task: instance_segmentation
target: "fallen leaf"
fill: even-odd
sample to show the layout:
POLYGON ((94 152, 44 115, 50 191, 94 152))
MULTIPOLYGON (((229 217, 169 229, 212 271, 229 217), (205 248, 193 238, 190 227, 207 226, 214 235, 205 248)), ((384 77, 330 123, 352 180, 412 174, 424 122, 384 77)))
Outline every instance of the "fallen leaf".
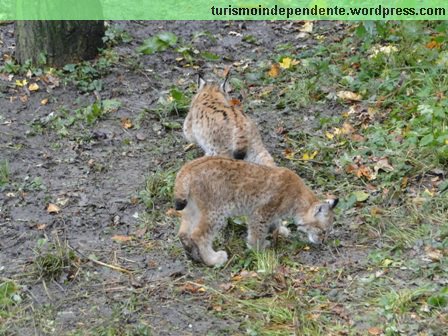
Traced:
POLYGON ((184 293, 202 293, 206 292, 206 289, 203 287, 197 284, 189 283, 187 283, 181 287, 181 291, 184 293))
POLYGON ((342 134, 349 134, 354 133, 355 130, 354 130, 353 126, 348 123, 349 122, 344 122, 344 123, 341 130, 342 134))
POLYGON ((319 151, 315 151, 311 153, 309 153, 307 152, 303 154, 302 159, 303 160, 305 161, 312 160, 317 156, 318 152, 319 151))
POLYGON ((42 105, 47 105, 47 104, 49 100, 48 98, 45 98, 41 100, 40 103, 42 105))
POLYGON ((327 131, 326 130, 325 135, 326 137, 331 140, 332 139, 334 138, 334 134, 331 133, 327 131))
POLYGON ((134 232, 134 236, 137 236, 135 237, 140 238, 144 236, 147 230, 147 229, 148 228, 144 227, 140 229, 139 229, 134 232))
POLYGON ((376 327, 372 327, 368 329, 368 332, 370 335, 377 336, 382 334, 382 330, 380 328, 376 327))
POLYGON ((386 259, 383 260, 382 263, 383 266, 386 267, 390 266, 394 261, 391 259, 386 258, 386 259))
POLYGON ((37 83, 33 83, 29 85, 28 88, 30 91, 35 91, 39 90, 39 85, 37 83))
POLYGON ((313 30, 313 22, 311 21, 305 21, 303 25, 299 30, 301 32, 311 33, 313 30))
POLYGON ((216 305, 212 306, 212 309, 217 312, 221 312, 222 310, 222 306, 216 305))
POLYGON ((438 42, 434 40, 431 41, 426 44, 426 48, 431 49, 439 49, 441 47, 441 43, 438 42))
POLYGON ((365 139, 362 135, 356 134, 352 134, 350 137, 352 141, 359 142, 364 142, 365 140, 365 139))
POLYGON ((362 191, 356 191, 352 194, 356 197, 356 201, 358 202, 362 202, 366 201, 369 197, 369 194, 366 193, 362 191))
POLYGON ((284 57, 280 63, 279 64, 280 67, 284 69, 288 69, 295 65, 296 65, 300 62, 299 61, 291 59, 290 57, 284 57))
POLYGON ((27 85, 28 81, 25 79, 21 80, 17 80, 15 81, 15 85, 19 87, 23 87, 27 85))
POLYGON ((404 176, 401 182, 401 188, 404 189, 407 187, 408 183, 408 177, 405 176, 405 178, 404 176))
POLYGON ((336 93, 338 97, 344 100, 356 101, 360 101, 362 100, 362 96, 359 94, 349 91, 340 91, 336 93))
POLYGON ((433 247, 427 246, 425 249, 426 257, 433 261, 439 261, 443 258, 443 254, 440 250, 432 248, 433 247))
POLYGON ((362 177, 366 177, 369 180, 371 180, 375 178, 375 177, 370 167, 366 166, 362 166, 356 171, 355 175, 360 178, 362 177))
POLYGON ((45 229, 47 225, 45 224, 37 224, 36 227, 37 230, 43 230, 45 229))
POLYGON ((131 236, 121 235, 114 235, 111 239, 117 242, 127 242, 132 240, 132 237, 131 236))
POLYGON ((286 148, 283 153, 285 158, 289 160, 292 160, 294 158, 295 154, 295 153, 292 149, 288 148, 286 148))
POLYGON ((24 96, 19 96, 19 98, 22 103, 26 103, 28 100, 28 96, 26 95, 22 95, 24 96))
POLYGON ((275 63, 276 64, 272 64, 270 70, 268 72, 268 76, 273 78, 278 77, 278 76, 280 72, 280 68, 279 64, 275 63))
POLYGON ((121 126, 126 129, 129 129, 133 127, 132 121, 128 118, 127 117, 123 117, 122 119, 121 117, 121 126))
POLYGON ((48 204, 47 208, 47 212, 51 214, 52 213, 58 213, 60 212, 60 208, 55 204, 52 203, 48 204))
POLYGON ((374 168, 374 170, 377 174, 379 170, 390 172, 394 170, 394 168, 389 162, 387 158, 382 158, 375 163, 374 168))

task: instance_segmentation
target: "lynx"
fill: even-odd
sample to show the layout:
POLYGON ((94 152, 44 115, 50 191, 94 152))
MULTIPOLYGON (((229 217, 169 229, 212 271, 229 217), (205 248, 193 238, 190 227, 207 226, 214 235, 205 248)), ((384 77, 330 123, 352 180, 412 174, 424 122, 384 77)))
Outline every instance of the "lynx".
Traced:
POLYGON ((193 97, 189 112, 186 117, 183 127, 183 131, 186 139, 190 142, 195 143, 201 147, 204 151, 206 156, 225 156, 271 166, 275 166, 274 160, 264 146, 260 134, 254 121, 249 118, 240 108, 232 104, 226 92, 226 84, 228 77, 228 73, 222 85, 206 82, 200 76, 198 81, 199 89, 196 95, 193 97))
POLYGON ((337 199, 318 200, 312 191, 307 187, 299 176, 289 169, 260 165, 224 157, 203 157, 185 164, 178 173, 175 182, 174 198, 176 210, 181 210, 181 223, 178 235, 188 256, 209 266, 222 265, 227 261, 227 253, 223 251, 213 251, 212 244, 214 237, 227 223, 227 218, 234 216, 248 216, 248 230, 247 243, 250 248, 263 249, 270 245, 266 239, 269 231, 279 230, 281 234, 287 235, 287 228, 281 226, 282 219, 293 218, 298 230, 306 233, 311 243, 320 244, 324 239, 333 222, 333 208, 339 203, 337 199))

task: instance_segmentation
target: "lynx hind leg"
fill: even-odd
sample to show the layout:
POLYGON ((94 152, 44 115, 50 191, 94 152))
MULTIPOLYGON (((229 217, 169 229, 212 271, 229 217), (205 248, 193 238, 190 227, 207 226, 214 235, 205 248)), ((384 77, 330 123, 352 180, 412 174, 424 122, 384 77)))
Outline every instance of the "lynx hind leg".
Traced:
POLYGON ((197 247, 201 258, 204 263, 208 266, 219 266, 224 264, 228 259, 227 253, 224 251, 214 251, 212 245, 215 234, 224 226, 226 222, 224 217, 220 218, 212 218, 215 216, 205 216, 203 215, 200 220, 198 225, 193 231, 191 235, 192 240, 197 247))
POLYGON ((266 239, 269 231, 269 224, 268 226, 269 221, 267 221, 260 216, 250 216, 248 223, 248 231, 247 244, 249 248, 256 250, 262 250, 266 248, 270 247, 270 242, 266 239))

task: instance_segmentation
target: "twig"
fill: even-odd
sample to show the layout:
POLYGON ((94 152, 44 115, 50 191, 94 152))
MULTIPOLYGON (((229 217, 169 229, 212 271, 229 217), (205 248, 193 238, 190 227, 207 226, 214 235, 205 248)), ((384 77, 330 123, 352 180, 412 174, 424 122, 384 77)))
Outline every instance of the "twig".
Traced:
POLYGON ((124 273, 131 275, 133 274, 132 271, 129 270, 121 267, 105 263, 90 257, 81 252, 75 248, 69 246, 70 248, 81 255, 85 258, 94 263, 111 269, 124 273))
POLYGON ((46 285, 45 279, 44 281, 42 278, 42 283, 44 288, 47 295, 51 302, 52 300, 53 302, 53 300, 50 294, 46 285))

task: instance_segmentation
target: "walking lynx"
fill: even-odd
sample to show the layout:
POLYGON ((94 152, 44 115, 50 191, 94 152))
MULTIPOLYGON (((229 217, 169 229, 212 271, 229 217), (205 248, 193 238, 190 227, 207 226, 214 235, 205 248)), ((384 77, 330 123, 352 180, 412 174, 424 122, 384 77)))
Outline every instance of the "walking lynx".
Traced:
POLYGON ((183 131, 186 139, 190 142, 198 144, 204 151, 206 156, 214 156, 219 155, 271 166, 275 166, 274 160, 264 146, 260 134, 254 121, 249 118, 240 108, 232 104, 225 90, 228 74, 222 85, 208 83, 199 77, 199 89, 197 94, 193 97, 189 112, 186 117, 183 127, 183 131))
POLYGON ((298 230, 306 233, 310 242, 318 244, 323 241, 333 222, 333 208, 337 205, 338 199, 329 199, 325 201, 319 201, 314 194, 294 172, 285 168, 264 166, 223 157, 203 157, 185 164, 176 176, 174 195, 176 210, 181 210, 181 223, 179 231, 179 237, 188 255, 194 260, 201 261, 210 266, 221 265, 227 261, 227 253, 223 251, 213 251, 212 244, 214 237, 227 223, 228 217, 245 215, 248 219, 248 233, 247 242, 249 247, 259 249, 266 248, 270 244, 266 239, 269 232, 278 229, 282 231, 288 230, 281 226, 281 219, 293 218, 298 230))

